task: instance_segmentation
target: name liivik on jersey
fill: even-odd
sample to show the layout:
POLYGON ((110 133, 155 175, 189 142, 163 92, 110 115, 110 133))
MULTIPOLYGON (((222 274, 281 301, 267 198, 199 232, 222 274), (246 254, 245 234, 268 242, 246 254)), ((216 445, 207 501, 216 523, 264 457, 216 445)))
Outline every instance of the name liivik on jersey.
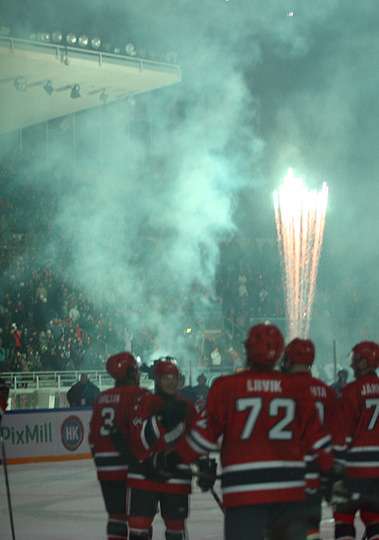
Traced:
POLYGON ((256 379, 252 380, 248 379, 247 382, 247 391, 252 392, 273 392, 282 393, 281 380, 274 380, 256 379))

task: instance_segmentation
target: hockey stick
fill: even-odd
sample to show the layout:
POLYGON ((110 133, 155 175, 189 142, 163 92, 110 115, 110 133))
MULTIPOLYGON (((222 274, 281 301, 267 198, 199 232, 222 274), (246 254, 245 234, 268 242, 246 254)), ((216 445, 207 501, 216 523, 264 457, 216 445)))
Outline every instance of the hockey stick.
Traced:
POLYGON ((2 459, 4 470, 5 483, 6 487, 7 497, 8 508, 10 523, 11 530, 12 540, 15 540, 15 535, 13 515, 12 509, 10 492, 8 476, 7 465, 5 451, 4 441, 3 436, 1 432, 1 426, 0 428, 0 433, 1 449, 2 459))
POLYGON ((212 495, 217 503, 221 511, 225 514, 225 510, 224 510, 222 501, 213 487, 209 489, 212 495))

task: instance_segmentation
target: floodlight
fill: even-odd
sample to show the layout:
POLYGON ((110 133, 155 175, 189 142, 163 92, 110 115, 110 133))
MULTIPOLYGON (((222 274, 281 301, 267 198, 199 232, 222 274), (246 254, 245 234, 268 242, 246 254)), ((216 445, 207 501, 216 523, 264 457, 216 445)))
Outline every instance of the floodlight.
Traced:
POLYGON ((80 47, 87 47, 89 42, 88 36, 84 35, 81 35, 79 38, 78 43, 80 47))
POLYGON ((76 35, 72 33, 68 33, 66 36, 66 40, 67 44, 72 46, 75 45, 75 44, 77 40, 76 35))
POLYGON ((99 37, 95 37, 91 39, 91 44, 92 48, 97 49, 99 49, 101 45, 101 39, 99 37))
POLYGON ((44 86, 43 87, 43 88, 49 96, 52 94, 54 90, 52 84, 51 80, 48 80, 44 86))
POLYGON ((128 43, 125 48, 126 54, 130 56, 136 56, 137 53, 136 52, 135 47, 133 43, 128 43))
POLYGON ((55 43, 61 43, 63 39, 63 35, 62 32, 58 31, 54 31, 52 34, 52 41, 55 43))
POLYGON ((80 86, 79 84, 75 84, 72 88, 70 97, 73 99, 79 98, 81 97, 80 92, 80 86))
POLYGON ((51 37, 50 33, 38 33, 37 36, 37 40, 43 42, 49 42, 51 41, 51 37))

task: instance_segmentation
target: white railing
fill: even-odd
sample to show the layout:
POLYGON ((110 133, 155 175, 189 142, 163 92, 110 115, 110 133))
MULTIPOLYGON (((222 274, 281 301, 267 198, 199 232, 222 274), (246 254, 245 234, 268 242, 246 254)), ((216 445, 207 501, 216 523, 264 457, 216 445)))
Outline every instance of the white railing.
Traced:
MULTIPOLYGON (((83 371, 37 371, 35 372, 3 372, 0 375, 6 381, 10 388, 10 392, 8 404, 8 410, 13 410, 43 408, 60 408, 69 406, 66 396, 67 392, 72 385, 78 382, 83 371)), ((85 372, 92 383, 96 385, 101 391, 114 386, 114 379, 104 370, 86 370, 85 372)), ((153 381, 149 379, 146 373, 141 373, 141 386, 153 389, 153 381)))

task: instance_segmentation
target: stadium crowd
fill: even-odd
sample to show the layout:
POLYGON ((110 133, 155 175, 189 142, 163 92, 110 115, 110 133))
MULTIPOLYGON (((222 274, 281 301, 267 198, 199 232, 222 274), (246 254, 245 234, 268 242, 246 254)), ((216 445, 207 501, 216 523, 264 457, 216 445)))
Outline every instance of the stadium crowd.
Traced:
MULTIPOLYGON (((140 315, 149 305, 115 305, 103 290, 95 298, 75 281, 67 277, 65 268, 72 258, 72 245, 67 238, 54 224, 55 216, 59 214, 59 199, 70 184, 61 171, 49 173, 55 182, 30 171, 18 156, 17 160, 0 163, 0 269, 0 371, 73 370, 104 369, 107 356, 120 350, 130 350, 148 364, 154 351, 159 349, 156 338, 144 324, 140 315)), ((207 333, 208 321, 197 318, 189 321, 193 329, 185 338, 200 371, 228 370, 242 365, 244 353, 242 344, 247 330, 255 320, 285 318, 285 302, 282 285, 279 256, 275 240, 235 238, 220 243, 220 259, 213 293, 197 288, 213 304, 218 317, 212 328, 218 332, 207 333)), ((346 319, 353 310, 356 314, 361 298, 350 293, 354 288, 352 284, 343 284, 347 299, 346 319)), ((328 307, 322 316, 333 318, 335 303, 329 302, 325 292, 320 292, 328 307)), ((182 297, 190 297, 187 291, 182 291, 182 297)))
MULTIPOLYGON (((0 371, 14 371, 103 369, 108 354, 123 349, 130 350, 143 357, 155 349, 155 339, 142 324, 126 327, 125 320, 131 320, 131 312, 140 310, 141 306, 113 306, 105 294, 94 299, 74 281, 68 279, 62 270, 71 256, 71 247, 52 225, 58 209, 60 182, 52 190, 43 183, 25 182, 20 188, 20 177, 23 173, 22 161, 13 166, 0 164, 0 262, 1 268, 0 295, 0 371), (40 245, 47 246, 41 259, 40 245), (53 256, 53 249, 60 253, 59 259, 53 256)), ((219 333, 211 336, 203 335, 203 321, 196 321, 189 338, 201 369, 239 366, 243 336, 252 316, 283 316, 282 303, 277 301, 281 291, 273 285, 281 281, 268 271, 264 276, 258 270, 264 260, 267 268, 272 268, 271 260, 275 251, 271 245, 255 246, 253 262, 241 257, 238 241, 234 240, 221 247, 222 260, 217 278, 215 303, 220 305, 221 316, 217 325, 219 333)))

